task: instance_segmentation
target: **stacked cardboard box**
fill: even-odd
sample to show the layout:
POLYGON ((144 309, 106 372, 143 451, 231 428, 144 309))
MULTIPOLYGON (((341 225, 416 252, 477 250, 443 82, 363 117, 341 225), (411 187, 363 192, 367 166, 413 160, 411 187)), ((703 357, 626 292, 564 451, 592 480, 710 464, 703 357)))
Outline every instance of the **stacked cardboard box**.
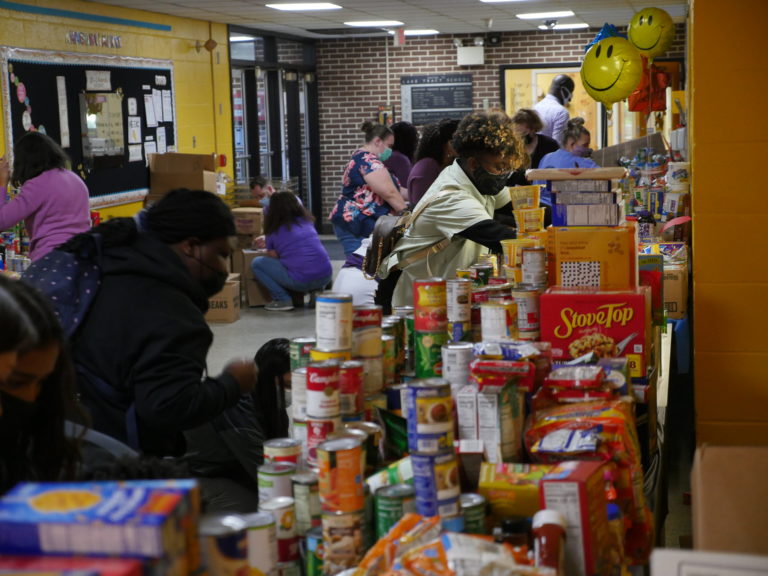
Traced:
POLYGON ((215 170, 215 155, 167 153, 165 154, 149 154, 150 184, 150 190, 146 200, 148 204, 156 201, 169 191, 174 189, 185 188, 192 190, 205 190, 213 193, 217 193, 217 180, 215 170))

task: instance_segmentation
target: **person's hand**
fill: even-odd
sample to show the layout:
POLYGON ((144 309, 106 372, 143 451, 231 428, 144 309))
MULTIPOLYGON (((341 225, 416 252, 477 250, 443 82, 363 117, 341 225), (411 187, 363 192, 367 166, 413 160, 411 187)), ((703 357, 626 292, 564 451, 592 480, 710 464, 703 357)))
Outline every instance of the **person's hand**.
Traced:
POLYGON ((271 197, 276 191, 272 185, 268 183, 264 189, 264 191, 267 197, 271 197))
POLYGON ((10 179, 10 166, 5 156, 1 156, 0 159, 0 187, 6 188, 10 179))
POLYGON ((252 392, 256 387, 258 375, 258 366, 251 360, 243 360, 232 360, 224 367, 224 373, 231 375, 237 381, 240 386, 241 394, 247 394, 252 392))
POLYGON ((278 259, 279 257, 278 253, 274 250, 268 250, 265 255, 268 257, 278 259))
POLYGON ((255 237, 252 242, 252 247, 255 249, 264 249, 266 246, 266 240, 264 235, 260 235, 262 236, 255 237))

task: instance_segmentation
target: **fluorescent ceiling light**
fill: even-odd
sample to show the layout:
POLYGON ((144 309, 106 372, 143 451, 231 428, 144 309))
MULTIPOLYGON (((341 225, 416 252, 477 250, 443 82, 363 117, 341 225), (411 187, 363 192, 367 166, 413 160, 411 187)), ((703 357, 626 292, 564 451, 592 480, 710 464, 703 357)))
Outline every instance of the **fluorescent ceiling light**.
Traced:
POLYGON ((232 43, 245 42, 252 42, 256 40, 253 36, 245 35, 238 35, 234 34, 229 37, 229 41, 232 43))
POLYGON ((570 11, 555 11, 553 12, 525 13, 521 14, 517 14, 516 17, 522 19, 540 19, 561 18, 575 16, 574 12, 570 11))
POLYGON ((342 7, 333 3, 321 2, 307 2, 305 3, 295 3, 273 4, 266 4, 266 7, 283 11, 305 11, 328 10, 332 10, 341 9, 342 7))
POLYGON ((480 0, 481 2, 488 3, 506 3, 517 2, 528 1, 526 0, 480 0))
POLYGON ((356 21, 344 22, 345 25, 353 27, 390 27, 403 26, 403 22, 392 20, 382 20, 380 21, 356 21))
MULTIPOLYGON (((439 34, 439 31, 434 29, 404 29, 404 35, 407 36, 433 35, 439 34)), ((393 35, 397 32, 390 30, 389 34, 393 35)))
POLYGON ((573 23, 569 24, 557 24, 551 27, 544 25, 540 25, 537 27, 541 30, 556 30, 579 29, 588 28, 590 24, 584 23, 573 23))

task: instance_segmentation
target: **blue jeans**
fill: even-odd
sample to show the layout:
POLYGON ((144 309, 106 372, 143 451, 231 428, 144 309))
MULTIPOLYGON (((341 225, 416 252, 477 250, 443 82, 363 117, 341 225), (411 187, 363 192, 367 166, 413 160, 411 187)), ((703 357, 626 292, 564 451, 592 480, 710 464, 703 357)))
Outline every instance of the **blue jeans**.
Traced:
POLYGON ((342 245, 346 257, 347 256, 359 248, 364 237, 358 237, 345 228, 333 223, 333 226, 335 234, 342 245))
POLYGON ((291 297, 287 290, 298 292, 307 292, 322 289, 331 281, 332 275, 305 282, 298 282, 292 279, 284 265, 277 258, 265 257, 255 257, 251 264, 254 277, 267 288, 274 301, 290 301, 291 297))

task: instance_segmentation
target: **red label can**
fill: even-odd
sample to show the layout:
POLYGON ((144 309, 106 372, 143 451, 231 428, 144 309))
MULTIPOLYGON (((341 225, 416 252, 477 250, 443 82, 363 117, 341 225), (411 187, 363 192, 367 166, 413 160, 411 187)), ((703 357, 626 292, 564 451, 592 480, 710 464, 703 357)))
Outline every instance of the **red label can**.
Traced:
POLYGON ((317 457, 317 446, 326 440, 329 434, 342 429, 342 421, 339 415, 335 418, 325 419, 316 419, 308 418, 307 423, 307 464, 311 467, 316 467, 318 462, 317 457))
POLYGON ((340 413, 340 404, 339 391, 340 387, 339 372, 339 363, 331 361, 331 362, 314 363, 307 365, 307 389, 306 396, 308 418, 330 418, 337 417, 340 413))
POLYGON ((447 330, 447 297, 445 280, 438 278, 416 280, 413 285, 414 301, 414 329, 418 331, 435 332, 447 330))
POLYGON ((340 410, 342 415, 347 415, 358 414, 362 412, 364 407, 363 398, 363 363, 358 361, 343 362, 339 367, 340 410))

